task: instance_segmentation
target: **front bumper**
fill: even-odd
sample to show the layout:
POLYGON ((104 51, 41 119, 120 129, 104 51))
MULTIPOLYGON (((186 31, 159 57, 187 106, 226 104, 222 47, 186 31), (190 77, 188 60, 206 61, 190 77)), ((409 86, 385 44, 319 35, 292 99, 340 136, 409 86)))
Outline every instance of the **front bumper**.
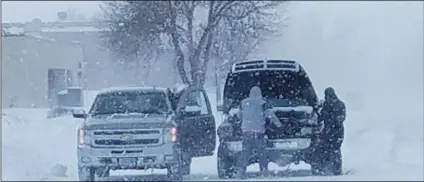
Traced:
POLYGON ((178 155, 180 151, 171 144, 166 144, 159 147, 131 148, 94 148, 85 146, 83 147, 78 147, 77 151, 78 159, 78 163, 80 167, 108 167, 112 169, 143 169, 148 166, 152 168, 163 168, 167 165, 177 163, 179 159, 179 155, 178 155), (131 159, 130 163, 123 161, 127 159, 131 159))

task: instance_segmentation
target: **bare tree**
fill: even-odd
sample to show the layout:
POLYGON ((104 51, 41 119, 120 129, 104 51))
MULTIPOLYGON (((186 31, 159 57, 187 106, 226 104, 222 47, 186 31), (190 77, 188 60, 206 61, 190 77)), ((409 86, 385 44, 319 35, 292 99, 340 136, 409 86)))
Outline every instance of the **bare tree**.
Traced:
POLYGON ((225 26, 228 29, 225 31, 219 31, 215 32, 215 36, 220 38, 214 40, 213 48, 211 57, 214 59, 215 67, 214 77, 215 81, 216 91, 217 95, 216 96, 217 102, 221 101, 220 95, 221 89, 221 80, 225 78, 225 74, 227 74, 231 68, 231 65, 236 62, 242 61, 247 59, 247 57, 257 49, 260 43, 266 39, 267 35, 271 35, 274 31, 265 27, 254 27, 250 24, 230 21, 226 22, 224 20, 225 26))
POLYGON ((274 14, 272 11, 276 9, 278 2, 255 1, 116 1, 105 3, 104 13, 107 20, 110 21, 110 27, 111 31, 108 37, 108 43, 116 51, 123 55, 141 55, 168 49, 172 50, 176 59, 175 63, 180 77, 183 83, 204 85, 206 77, 206 69, 211 58, 217 58, 219 54, 222 59, 241 60, 237 57, 242 57, 254 47, 259 43, 265 32, 270 32, 272 24, 270 20, 274 14), (232 41, 237 37, 242 37, 242 40, 254 42, 248 46, 240 46, 241 41, 232 41), (235 50, 238 43, 242 50, 235 50), (189 71, 186 71, 186 63, 189 67, 189 71))

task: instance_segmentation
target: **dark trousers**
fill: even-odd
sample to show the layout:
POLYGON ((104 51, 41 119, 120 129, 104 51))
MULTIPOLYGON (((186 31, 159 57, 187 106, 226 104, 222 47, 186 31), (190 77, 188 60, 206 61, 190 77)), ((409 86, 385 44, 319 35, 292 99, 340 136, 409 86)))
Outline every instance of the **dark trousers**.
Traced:
POLYGON ((323 143, 321 149, 321 163, 329 169, 326 170, 330 170, 333 175, 341 175, 342 173, 342 157, 341 148, 344 138, 344 129, 343 125, 338 127, 334 127, 327 129, 324 130, 324 134, 322 138, 323 139, 323 143))
POLYGON ((243 133, 243 144, 242 157, 243 167, 247 166, 249 163, 249 159, 254 156, 258 156, 260 169, 261 172, 268 171, 268 161, 265 150, 266 145, 266 141, 264 137, 265 134, 261 133, 243 133))

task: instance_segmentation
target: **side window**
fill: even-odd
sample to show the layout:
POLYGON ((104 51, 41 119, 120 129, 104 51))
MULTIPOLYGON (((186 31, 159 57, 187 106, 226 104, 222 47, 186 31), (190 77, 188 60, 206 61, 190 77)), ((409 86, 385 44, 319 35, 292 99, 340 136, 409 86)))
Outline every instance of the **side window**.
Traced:
POLYGON ((203 92, 197 90, 195 91, 190 92, 188 97, 186 101, 186 104, 189 106, 199 106, 201 109, 201 113, 202 115, 209 114, 208 108, 207 105, 206 98, 203 92))

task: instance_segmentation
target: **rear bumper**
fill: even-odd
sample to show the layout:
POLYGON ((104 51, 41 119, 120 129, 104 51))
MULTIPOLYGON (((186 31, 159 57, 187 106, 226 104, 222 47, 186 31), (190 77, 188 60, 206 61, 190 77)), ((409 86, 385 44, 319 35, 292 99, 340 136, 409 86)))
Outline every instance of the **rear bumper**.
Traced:
POLYGON ((158 147, 132 148, 102 148, 82 147, 78 147, 77 151, 78 159, 78 165, 81 167, 108 167, 114 169, 142 169, 148 166, 152 168, 163 168, 169 164, 173 164, 179 162, 179 157, 180 151, 176 148, 174 144, 165 144, 158 147), (132 158, 135 162, 128 164, 123 165, 120 161, 125 158, 132 158))
MULTIPOLYGON (((283 165, 288 163, 293 162, 303 161, 307 163, 311 163, 314 160, 316 152, 319 147, 317 141, 311 138, 291 138, 293 139, 279 140, 268 140, 268 144, 265 150, 267 156, 269 160, 283 165), (298 145, 278 145, 277 147, 276 143, 282 143, 282 141, 292 140, 293 141, 300 139, 305 139, 310 141, 298 142, 298 145)), ((242 149, 241 145, 236 143, 241 143, 241 141, 227 141, 221 143, 219 147, 220 153, 228 157, 232 157, 236 158, 242 155, 242 149)), ((252 159, 250 160, 256 161, 256 159, 252 159)))

